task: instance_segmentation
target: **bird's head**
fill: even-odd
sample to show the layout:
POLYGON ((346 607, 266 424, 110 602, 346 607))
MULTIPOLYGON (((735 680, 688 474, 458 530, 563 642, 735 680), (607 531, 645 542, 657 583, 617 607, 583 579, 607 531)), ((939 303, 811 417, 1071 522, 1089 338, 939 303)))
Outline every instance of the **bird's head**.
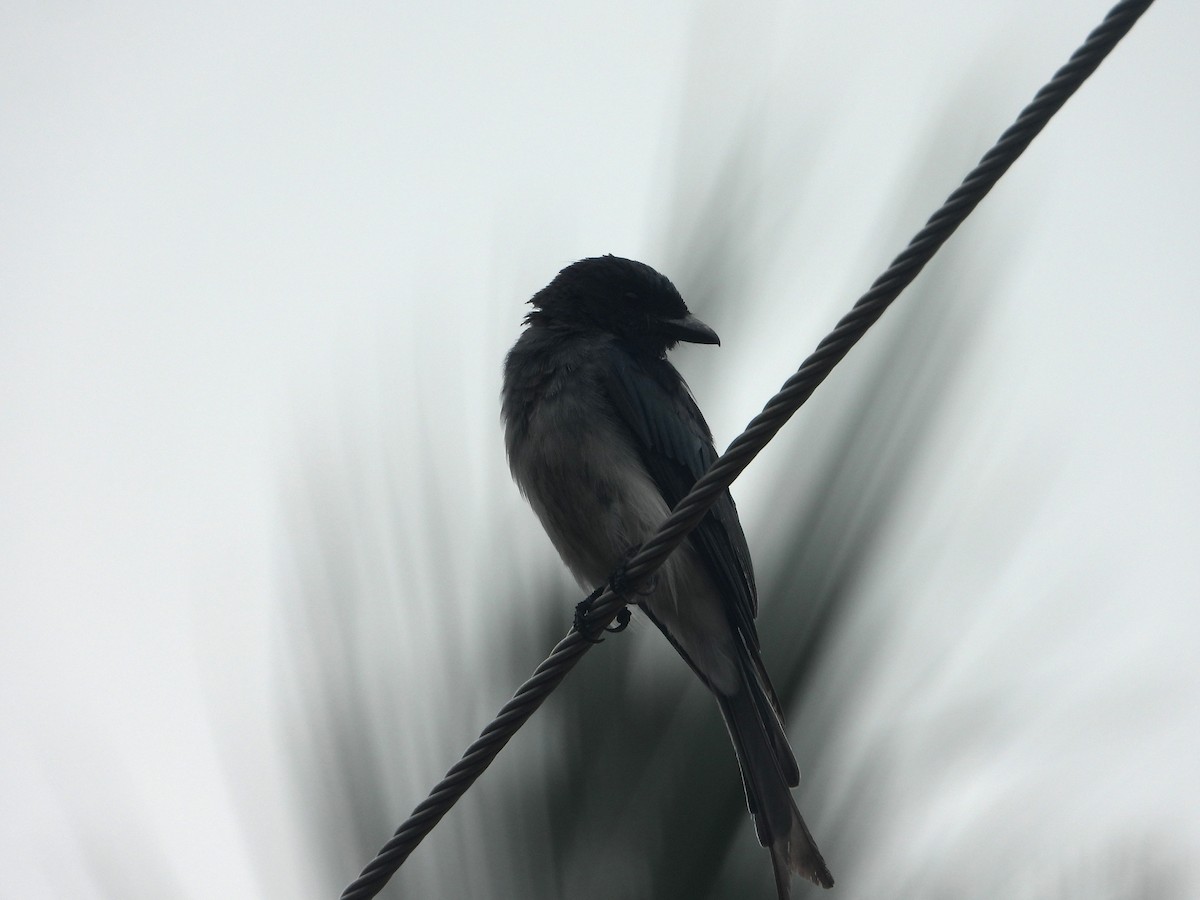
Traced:
POLYGON ((531 325, 585 333, 611 334, 638 351, 660 356, 680 341, 707 344, 720 344, 719 338, 714 331, 690 313, 681 295, 669 279, 643 263, 610 255, 580 260, 565 268, 528 302, 535 308, 526 318, 531 325))

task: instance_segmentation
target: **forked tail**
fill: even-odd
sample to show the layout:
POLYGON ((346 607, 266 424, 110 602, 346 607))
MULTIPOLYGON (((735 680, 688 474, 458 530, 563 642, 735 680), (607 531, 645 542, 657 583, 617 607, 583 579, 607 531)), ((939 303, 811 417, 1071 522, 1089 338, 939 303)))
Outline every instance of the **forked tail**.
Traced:
POLYGON ((749 806, 760 843, 770 850, 780 900, 789 900, 791 875, 798 874, 823 887, 832 887, 834 880, 792 798, 790 787, 798 783, 799 774, 780 721, 764 690, 749 671, 744 670, 740 691, 732 696, 718 694, 717 699, 735 747, 749 806))

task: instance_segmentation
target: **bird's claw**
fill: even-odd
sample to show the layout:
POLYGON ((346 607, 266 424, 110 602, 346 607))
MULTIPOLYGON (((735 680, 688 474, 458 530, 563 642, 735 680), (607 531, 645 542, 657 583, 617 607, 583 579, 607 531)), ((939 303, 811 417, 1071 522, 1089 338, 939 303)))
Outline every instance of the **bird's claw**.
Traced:
MULTIPOLYGON (((604 592, 606 587, 619 596, 626 596, 630 593, 625 584, 628 564, 641 547, 635 545, 626 551, 606 585, 602 585, 576 606, 572 627, 586 640, 592 643, 601 643, 604 639, 588 624, 587 619, 595 602, 604 592)), ((613 624, 606 626, 603 630, 609 633, 620 633, 626 629, 631 619, 631 612, 627 606, 621 608, 616 615, 613 624)), ((635 593, 643 596, 653 592, 656 580, 652 577, 645 586, 638 589, 635 593)))
MULTIPOLYGON (((596 635, 596 630, 588 624, 587 617, 591 610, 595 600, 603 590, 602 589, 576 605, 573 627, 583 638, 591 643, 601 643, 604 639, 596 635)), ((627 606, 621 608, 617 613, 613 624, 605 627, 603 631, 615 634, 624 631, 631 621, 631 612, 627 606)))
POLYGON ((625 630, 631 621, 631 612, 627 606, 620 609, 615 618, 615 624, 606 626, 605 631, 614 634, 619 633, 625 630))
POLYGON ((596 644, 603 642, 603 638, 595 635, 595 630, 587 623, 587 617, 590 612, 595 601, 604 591, 603 585, 582 601, 576 605, 573 621, 573 630, 579 633, 584 640, 596 644))

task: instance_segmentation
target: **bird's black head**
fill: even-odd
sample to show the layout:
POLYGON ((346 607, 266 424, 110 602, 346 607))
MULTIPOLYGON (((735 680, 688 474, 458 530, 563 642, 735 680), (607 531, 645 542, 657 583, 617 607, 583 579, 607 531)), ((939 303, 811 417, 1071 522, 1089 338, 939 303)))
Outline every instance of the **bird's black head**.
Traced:
POLYGON ((552 282, 529 301, 535 308, 526 318, 531 325, 584 333, 595 332, 612 334, 636 351, 661 356, 679 341, 719 345, 719 339, 714 331, 691 314, 677 289, 667 278, 643 263, 610 255, 580 260, 563 269, 552 282))

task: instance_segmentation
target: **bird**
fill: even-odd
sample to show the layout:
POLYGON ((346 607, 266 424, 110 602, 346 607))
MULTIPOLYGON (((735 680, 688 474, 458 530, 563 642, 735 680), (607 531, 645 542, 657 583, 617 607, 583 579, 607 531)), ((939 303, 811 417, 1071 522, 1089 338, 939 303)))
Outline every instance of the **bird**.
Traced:
MULTIPOLYGON (((665 356, 679 342, 720 345, 717 333, 691 313, 673 282, 647 264, 609 254, 573 262, 533 295, 523 329, 504 361, 500 411, 510 472, 570 572, 586 590, 605 585, 717 458, 710 429, 682 376, 665 356)), ((782 709, 761 657, 756 625, 757 593, 749 547, 728 489, 649 581, 627 597, 660 631, 715 698, 730 737, 759 842, 769 850, 779 899, 788 900, 793 874, 830 888, 834 880, 790 793, 801 775, 786 734, 782 709)))

